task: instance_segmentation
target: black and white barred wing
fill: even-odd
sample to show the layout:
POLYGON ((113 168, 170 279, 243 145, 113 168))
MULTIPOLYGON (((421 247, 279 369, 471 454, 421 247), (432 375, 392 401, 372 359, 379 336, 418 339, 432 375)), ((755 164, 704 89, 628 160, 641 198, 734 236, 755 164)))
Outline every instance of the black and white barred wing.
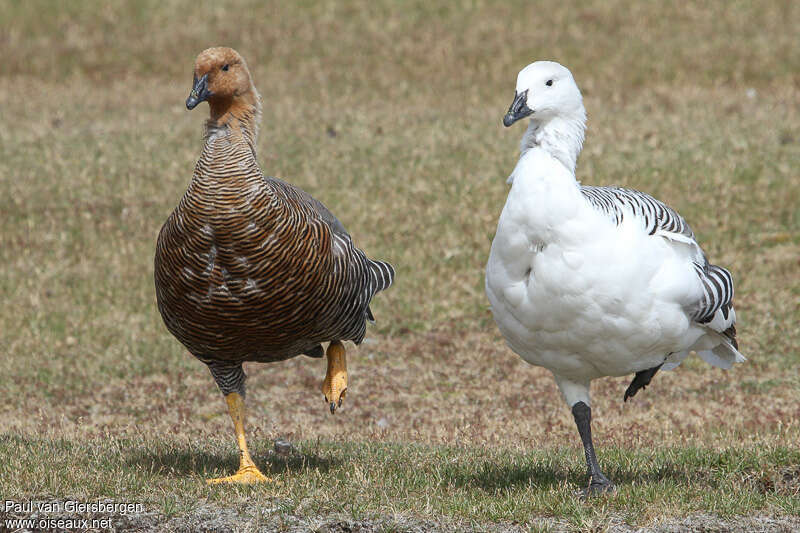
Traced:
POLYGON ((626 216, 632 216, 642 222, 648 234, 662 236, 671 240, 696 245, 695 236, 689 225, 677 211, 649 195, 636 190, 623 188, 609 187, 581 186, 581 193, 594 207, 614 220, 617 225, 621 224, 626 216))
POLYGON ((581 192, 591 205, 614 221, 618 225, 631 216, 641 222, 646 232, 650 235, 663 237, 675 242, 683 243, 694 248, 694 271, 702 285, 703 293, 699 300, 693 303, 687 310, 692 320, 707 327, 720 335, 723 346, 714 350, 724 352, 727 345, 732 351, 724 364, 712 363, 718 366, 729 366, 726 361, 731 358, 737 362, 744 359, 738 352, 733 305, 734 290, 732 277, 729 271, 724 268, 709 263, 695 239, 694 233, 682 216, 669 206, 647 194, 631 189, 607 187, 581 186, 581 192))

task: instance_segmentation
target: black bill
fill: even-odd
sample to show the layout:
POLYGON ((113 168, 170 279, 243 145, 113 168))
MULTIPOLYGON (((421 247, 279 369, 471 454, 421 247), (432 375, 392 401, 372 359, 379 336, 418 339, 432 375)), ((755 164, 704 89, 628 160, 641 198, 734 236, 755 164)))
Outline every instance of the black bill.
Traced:
POLYGON ((187 109, 191 110, 201 102, 206 100, 213 94, 208 89, 207 85, 208 77, 207 73, 200 78, 194 77, 192 90, 186 101, 186 105, 187 109))
POLYGON ((508 127, 517 121, 532 114, 534 112, 527 105, 527 89, 521 93, 515 93, 514 100, 505 116, 504 115, 503 122, 504 126, 508 127))

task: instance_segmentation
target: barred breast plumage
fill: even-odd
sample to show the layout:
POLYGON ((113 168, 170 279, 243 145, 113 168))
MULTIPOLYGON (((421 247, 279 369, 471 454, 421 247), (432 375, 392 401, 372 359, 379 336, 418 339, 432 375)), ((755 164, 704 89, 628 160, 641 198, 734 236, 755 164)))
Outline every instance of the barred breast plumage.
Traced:
POLYGON ((186 194, 163 227, 157 245, 155 274, 159 308, 169 330, 200 359, 276 361, 310 351, 322 342, 339 339, 362 342, 371 297, 391 284, 394 272, 390 265, 366 258, 330 211, 303 191, 278 179, 263 177, 250 146, 227 135, 210 135, 186 194))
POLYGON ((244 438, 244 361, 275 362, 303 354, 315 357, 323 356, 322 342, 328 342, 328 372, 322 388, 332 414, 345 396, 348 382, 342 340, 363 341, 367 320, 373 319, 368 303, 377 292, 390 287, 395 273, 390 264, 369 259, 355 245, 342 224, 324 205, 299 188, 278 179, 264 176, 257 163, 255 149, 261 102, 243 58, 231 48, 211 48, 201 53, 195 63, 193 88, 186 104, 190 110, 204 100, 210 104, 210 118, 206 125, 205 145, 187 190, 159 233, 155 256, 155 283, 158 308, 169 331, 196 357, 207 364, 227 402, 240 446, 240 469, 235 475, 208 481, 252 483, 266 480, 250 458, 244 438))

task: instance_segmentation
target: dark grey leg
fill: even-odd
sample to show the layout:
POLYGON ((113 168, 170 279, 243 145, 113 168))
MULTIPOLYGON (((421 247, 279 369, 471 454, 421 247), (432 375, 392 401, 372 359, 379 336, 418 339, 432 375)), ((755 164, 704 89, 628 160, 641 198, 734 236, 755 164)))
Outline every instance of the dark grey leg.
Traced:
POLYGON ((614 491, 614 485, 605 476, 602 472, 597 461, 592 441, 591 432, 591 408, 583 402, 577 402, 572 408, 572 412, 584 447, 590 482, 586 492, 587 496, 599 493, 614 491))

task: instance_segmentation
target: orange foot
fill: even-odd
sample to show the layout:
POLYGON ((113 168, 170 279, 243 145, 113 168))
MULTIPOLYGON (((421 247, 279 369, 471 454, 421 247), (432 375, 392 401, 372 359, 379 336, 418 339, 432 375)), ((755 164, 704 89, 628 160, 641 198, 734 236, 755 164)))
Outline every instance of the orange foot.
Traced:
POLYGON ((259 471, 259 469, 254 465, 242 466, 235 474, 226 477, 206 479, 207 484, 235 483, 242 484, 251 484, 265 482, 276 482, 272 479, 267 477, 259 471))
POLYGON ((234 428, 240 452, 240 465, 238 471, 233 475, 227 477, 207 479, 208 484, 232 483, 247 484, 266 482, 278 483, 261 473, 250 456, 246 442, 244 429, 245 411, 245 406, 244 399, 238 392, 230 392, 225 398, 229 409, 229 413, 234 424, 234 428))
POLYGON ((326 352, 328 363, 326 376, 322 386, 322 391, 325 397, 325 401, 329 404, 331 414, 334 414, 336 409, 342 405, 342 401, 346 397, 347 383, 347 374, 345 352, 344 346, 338 340, 330 343, 326 352))

